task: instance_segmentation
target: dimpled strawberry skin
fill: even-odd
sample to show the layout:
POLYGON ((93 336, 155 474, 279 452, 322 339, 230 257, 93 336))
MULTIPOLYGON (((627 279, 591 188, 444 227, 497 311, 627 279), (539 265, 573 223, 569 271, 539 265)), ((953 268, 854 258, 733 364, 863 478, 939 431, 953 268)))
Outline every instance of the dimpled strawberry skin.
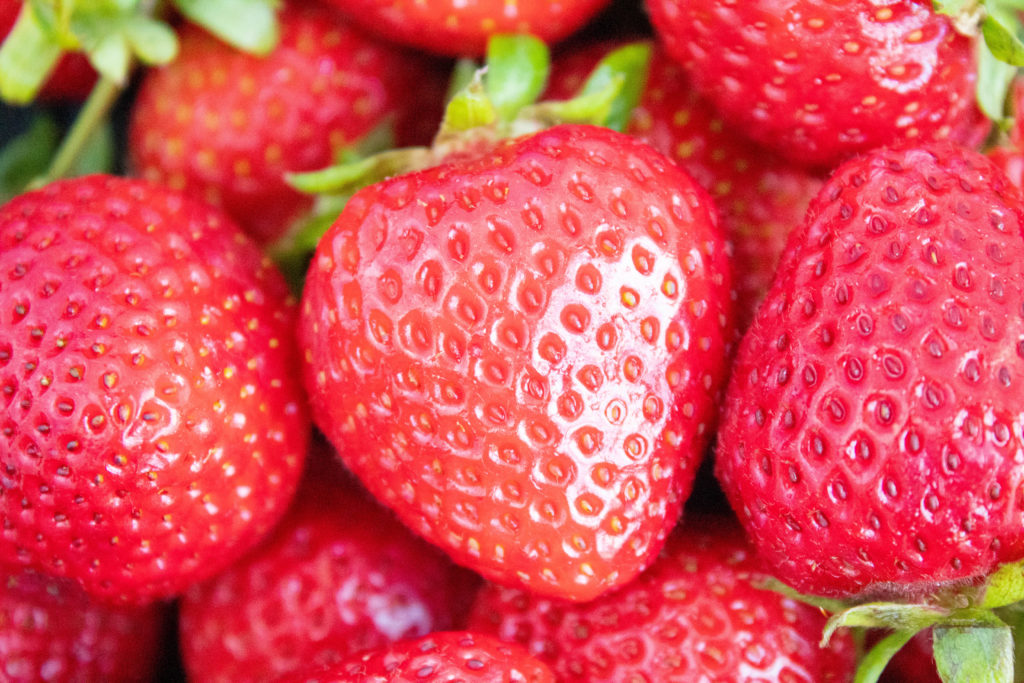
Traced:
POLYGON ((1024 285, 1019 263, 1024 207, 1017 189, 981 155, 948 146, 880 152, 843 164, 810 207, 808 223, 791 239, 775 282, 741 346, 728 391, 716 463, 720 482, 754 541, 779 578, 805 592, 830 595, 921 593, 940 583, 984 577, 1000 563, 1024 557, 1024 488, 1021 383, 1024 373, 1024 285))
POLYGON ((29 571, 4 570, 0 586, 0 677, 7 683, 99 681, 119 682, 153 680, 162 643, 166 610, 163 604, 154 604, 142 607, 105 605, 92 601, 73 581, 48 577, 29 571))
POLYGON ((856 152, 899 141, 947 139, 968 146, 978 146, 990 127, 975 103, 975 63, 970 39, 957 33, 948 17, 937 15, 925 0, 648 0, 647 6, 659 38, 724 117, 753 138, 800 163, 830 167, 856 152))
POLYGON ((223 208, 255 238, 263 243, 280 236, 293 220, 312 205, 312 201, 286 184, 285 173, 328 167, 342 148, 351 145, 390 119, 398 144, 418 144, 430 139, 421 132, 424 121, 431 131, 440 117, 443 81, 434 77, 425 59, 363 34, 330 9, 311 3, 289 2, 280 15, 281 37, 275 49, 264 58, 237 51, 193 25, 182 29, 180 56, 173 64, 148 72, 132 108, 129 132, 130 163, 138 176, 183 190, 223 208))
POLYGON ((555 683, 556 679, 550 669, 518 645, 504 643, 492 636, 464 631, 442 631, 421 638, 404 641, 356 655, 338 664, 316 671, 300 672, 280 679, 278 683, 403 683, 407 681, 441 681, 457 683, 555 683))
POLYGON ((265 542, 220 574, 187 590, 180 603, 180 646, 189 681, 237 683, 263 680, 307 666, 335 664, 355 653, 450 628, 463 619, 479 583, 474 574, 453 564, 442 552, 411 533, 353 482, 330 448, 310 454, 311 464, 291 510, 265 542))
POLYGON ((852 639, 840 630, 823 649, 818 645, 827 617, 819 610, 772 591, 754 587, 767 578, 742 532, 732 520, 692 516, 671 536, 657 562, 627 586, 584 604, 547 599, 519 589, 488 586, 479 593, 467 627, 521 645, 552 668, 560 680, 617 683, 623 681, 656 681, 660 683, 784 681, 791 683, 836 683, 849 680, 853 672, 854 648, 852 639))
POLYGON ((374 0, 326 0, 368 30, 376 33, 388 40, 445 55, 470 57, 484 55, 489 35, 508 33, 525 33, 534 35, 550 44, 565 38, 578 29, 607 4, 609 0, 561 0, 557 2, 546 2, 494 0, 374 0))
POLYGON ((461 562, 495 580, 582 601, 629 580, 653 559, 677 517, 710 434, 731 331, 727 256, 706 194, 666 158, 633 138, 590 126, 560 126, 532 136, 499 144, 488 153, 381 183, 357 194, 321 242, 306 281, 299 332, 306 356, 305 376, 317 422, 365 485, 413 528, 461 562))
POLYGON ((294 365, 293 309, 282 277, 239 229, 218 211, 146 182, 103 176, 59 182, 13 200, 0 209, 0 515, 0 559, 78 580, 90 593, 114 601, 140 602, 174 595, 195 580, 211 575, 257 542, 280 517, 297 484, 308 439, 308 416, 294 365))

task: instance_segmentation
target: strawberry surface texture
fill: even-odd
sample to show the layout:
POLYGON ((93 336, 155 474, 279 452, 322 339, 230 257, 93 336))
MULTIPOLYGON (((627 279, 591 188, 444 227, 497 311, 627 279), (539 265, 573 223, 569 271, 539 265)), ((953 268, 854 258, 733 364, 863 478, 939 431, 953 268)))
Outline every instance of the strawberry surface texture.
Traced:
POLYGON ((1003 563, 1024 557, 1024 491, 1019 460, 1024 445, 1020 380, 1024 371, 1024 280, 1019 267, 1024 209, 1019 191, 984 156, 954 146, 877 150, 843 164, 813 202, 805 225, 792 236, 776 279, 739 350, 727 396, 716 461, 721 483, 758 549, 780 579, 804 592, 835 596, 922 596, 948 583, 977 581, 1003 563))
POLYGON ((254 545, 284 513, 302 470, 309 430, 305 401, 297 377, 292 327, 295 307, 281 275, 231 221, 213 208, 146 182, 106 176, 92 176, 55 183, 0 206, 0 289, 4 302, 0 320, 0 394, 4 411, 0 431, 0 560, 77 580, 89 593, 110 601, 143 602, 175 595, 196 580, 210 576, 254 545))
POLYGON ((503 142, 429 169, 385 181, 356 193, 320 244, 307 276, 300 323, 305 378, 317 422, 364 484, 417 532, 447 550, 455 560, 495 580, 565 599, 588 600, 631 579, 653 560, 677 518, 715 424, 715 412, 731 340, 728 256, 707 194, 663 155, 627 136, 593 126, 559 126, 537 134, 503 142))
POLYGON ((235 50, 196 26, 188 26, 181 32, 181 57, 166 67, 149 71, 131 110, 129 150, 132 169, 141 177, 178 188, 223 208, 261 243, 281 236, 313 203, 286 183, 285 173, 318 169, 333 162, 344 147, 352 146, 379 127, 390 126, 392 140, 400 145, 427 142, 440 119, 444 79, 430 60, 363 34, 331 9, 316 3, 286 3, 281 16, 281 40, 269 56, 259 57, 235 50))
POLYGON ((480 583, 473 574, 452 564, 443 553, 412 534, 354 483, 330 449, 321 446, 310 455, 308 471, 291 510, 269 539, 218 576, 189 589, 180 602, 180 641, 189 681, 235 682, 264 680, 313 666, 335 664, 355 653, 453 628, 465 615, 480 583))
POLYGON ((784 680, 793 683, 817 683, 849 680, 853 674, 854 646, 848 634, 838 634, 826 648, 818 645, 826 619, 819 611, 780 594, 756 587, 765 577, 752 549, 733 520, 696 516, 685 520, 684 527, 673 533, 657 562, 627 586, 584 604, 548 599, 519 589, 490 586, 481 591, 472 612, 468 627, 521 645, 550 666, 560 681, 616 682, 637 680, 694 683, 784 680))
POLYGON ((453 683, 553 683, 557 680, 549 668, 518 645, 504 643, 492 636, 465 631, 442 631, 417 639, 411 639, 356 655, 338 664, 309 672, 302 672, 280 679, 278 683, 401 683, 424 680, 453 683))
POLYGON ((724 117, 747 135, 800 163, 830 167, 856 152, 903 140, 924 142, 945 139, 972 147, 981 143, 990 125, 975 103, 976 65, 971 41, 956 31, 950 18, 936 14, 925 0, 650 0, 646 3, 659 38, 724 117))

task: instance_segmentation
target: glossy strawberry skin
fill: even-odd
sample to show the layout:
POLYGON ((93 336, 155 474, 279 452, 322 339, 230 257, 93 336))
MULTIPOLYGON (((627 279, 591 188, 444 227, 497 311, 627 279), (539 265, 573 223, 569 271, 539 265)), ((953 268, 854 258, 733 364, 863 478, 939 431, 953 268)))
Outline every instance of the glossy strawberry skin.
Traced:
POLYGON ((283 279, 270 262, 222 213, 170 190, 139 181, 99 175, 55 183, 0 207, 0 475, 0 560, 79 580, 90 594, 112 601, 143 602, 174 595, 196 580, 210 576, 257 542, 282 515, 300 476, 310 429, 304 397, 296 376, 293 334, 294 309, 283 279))
MULTIPOLYGON (((811 199, 821 187, 822 178, 747 139, 741 132, 725 123, 711 104, 692 87, 682 68, 669 57, 660 45, 655 45, 645 90, 626 130, 677 162, 710 193, 720 212, 722 227, 733 249, 733 282, 736 293, 735 313, 738 329, 745 329, 769 286, 789 232, 801 223, 811 199)), ((555 60, 548 92, 551 99, 568 98, 575 94, 599 59, 616 46, 605 43, 582 50, 571 50, 555 60)))
POLYGON ((9 683, 37 681, 63 682, 104 680, 113 683, 152 680, 155 674, 164 628, 166 608, 159 604, 142 607, 107 606, 91 601, 78 585, 68 580, 51 578, 36 573, 5 568, 0 579, 0 676, 9 683))
POLYGON ((829 168, 854 153, 903 140, 924 142, 945 139, 974 148, 982 142, 989 126, 975 103, 975 64, 970 40, 956 33, 949 18, 934 14, 929 3, 918 0, 756 0, 741 2, 718 0, 649 0, 647 5, 657 33, 669 52, 686 68, 694 83, 738 129, 796 162, 829 168))
POLYGON ((129 139, 130 164, 138 175, 182 190, 222 207, 261 243, 277 238, 313 201, 286 185, 285 173, 318 169, 331 165, 342 148, 352 145, 379 126, 391 121, 398 145, 427 143, 440 120, 444 84, 431 61, 366 36, 320 3, 289 2, 280 13, 281 39, 271 54, 263 58, 239 52, 193 25, 182 29, 180 56, 171 65, 148 72, 132 108, 129 139))
POLYGON ((753 583, 766 579, 742 533, 732 520, 696 516, 671 536, 658 561, 627 586, 583 605, 539 597, 518 589, 489 586, 479 594, 467 627, 521 645, 550 666, 559 680, 601 682, 643 680, 673 683, 787 680, 808 683, 850 680, 853 671, 854 649, 849 635, 839 632, 826 649, 817 646, 826 620, 822 612, 777 593, 756 588, 753 583))
POLYGON ((492 579, 571 599, 586 600, 630 579, 652 560, 677 517, 714 424, 715 404, 730 339, 728 258, 706 194, 665 157, 628 136, 589 126, 564 126, 496 145, 490 152, 387 181, 358 192, 322 241, 306 278, 300 334, 306 357, 305 376, 317 423, 368 488, 422 536, 446 549, 456 560, 492 579))
POLYGON ((422 680, 468 683, 555 683, 556 679, 548 667, 517 645, 504 643, 491 636, 465 631, 445 631, 398 643, 356 655, 337 665, 284 677, 277 683, 403 683, 407 681, 422 680))
POLYGON ((793 235, 774 285, 742 343, 728 391, 716 462, 720 482, 758 548, 779 578, 804 592, 837 596, 922 594, 950 581, 970 581, 988 574, 1000 563, 1024 557, 1024 500, 1018 456, 1022 449, 1020 383, 1024 373, 1024 283, 1018 265, 1024 210, 1019 192, 982 155, 947 145, 928 148, 881 151, 844 163, 814 202, 806 225, 793 235))
POLYGON ((294 506, 269 539, 218 576, 191 588, 180 601, 180 644, 189 681, 260 681, 307 667, 332 665, 358 652, 457 626, 462 621, 480 583, 475 575, 452 564, 442 552, 416 537, 358 487, 330 449, 322 447, 314 453, 294 506))
POLYGON ((448 56, 476 57, 484 54, 489 36, 497 34, 529 33, 550 44, 561 40, 577 30, 607 4, 609 0, 565 0, 561 2, 508 2, 504 0, 477 0, 470 2, 454 0, 327 0, 367 31, 373 31, 387 40, 448 56))

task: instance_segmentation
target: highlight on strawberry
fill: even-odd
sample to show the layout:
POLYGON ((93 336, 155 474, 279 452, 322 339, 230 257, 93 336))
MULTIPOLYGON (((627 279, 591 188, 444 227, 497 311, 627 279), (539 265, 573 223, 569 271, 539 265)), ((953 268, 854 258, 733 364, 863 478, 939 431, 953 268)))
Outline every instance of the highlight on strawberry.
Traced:
POLYGON ((999 682, 1024 681, 1024 281, 1019 265, 1024 249, 1024 4, 1019 0, 471 0, 0 0, 0 678, 18 681, 383 680, 734 680, 999 682))

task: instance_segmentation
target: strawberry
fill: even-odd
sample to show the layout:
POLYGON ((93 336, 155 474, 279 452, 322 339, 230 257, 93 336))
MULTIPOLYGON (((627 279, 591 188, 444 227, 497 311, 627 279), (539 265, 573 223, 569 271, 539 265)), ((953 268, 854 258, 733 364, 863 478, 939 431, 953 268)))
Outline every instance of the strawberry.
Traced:
POLYGON ((462 0, 327 0, 355 22, 389 40, 443 55, 476 57, 484 54, 488 38, 496 34, 511 33, 526 33, 534 35, 548 43, 558 42, 579 29, 605 6, 609 0, 562 0, 558 2, 510 2, 506 0, 475 0, 469 3, 462 0))
POLYGON ((4 571, 0 587, 0 678, 9 683, 36 681, 141 681, 154 679, 166 611, 161 604, 139 607, 108 606, 91 601, 80 587, 68 580, 47 577, 30 571, 4 571))
POLYGON ((3 408, 0 432, 0 560, 78 580, 90 594, 112 601, 143 602, 175 595, 193 582, 214 574, 255 544, 283 514, 301 472, 309 431, 305 402, 294 370, 293 311, 283 278, 239 229, 218 211, 167 189, 140 181, 101 176, 58 182, 14 199, 0 208, 0 392, 3 408))
MULTIPOLYGON (((711 194, 720 212, 723 229, 733 246, 734 286, 737 292, 736 310, 737 324, 742 329, 748 325, 775 272, 776 263, 791 229, 800 223, 811 199, 820 188, 822 181, 817 174, 813 174, 749 140, 725 123, 710 104, 690 86, 682 68, 671 59, 660 46, 655 46, 645 90, 638 106, 634 109, 626 132, 644 141, 676 161, 711 194)), ((610 50, 607 44, 599 44, 583 50, 573 50, 555 62, 549 92, 552 98, 567 97, 576 90, 601 56, 610 50)))
POLYGON ((277 683, 400 683, 423 680, 465 683, 553 683, 556 679, 549 668, 518 646, 501 642, 491 636, 469 632, 447 631, 397 643, 356 655, 338 664, 318 670, 314 668, 280 679, 277 683))
POLYGON ((696 87, 712 101, 724 118, 748 135, 798 163, 830 167, 854 153, 903 140, 924 142, 945 139, 975 147, 983 140, 989 125, 975 103, 976 68, 971 41, 954 30, 950 17, 938 15, 925 0, 748 0, 741 2, 711 0, 648 0, 647 5, 657 33, 670 54, 683 65, 696 87))
POLYGON ((310 207, 312 201, 286 184, 285 173, 325 167, 342 151, 385 124, 391 123, 399 144, 426 141, 440 117, 444 82, 435 76, 433 65, 422 58, 363 35, 342 20, 337 13, 316 3, 290 2, 280 12, 281 36, 278 45, 267 57, 259 57, 234 49, 191 24, 182 30, 180 56, 173 64, 148 72, 132 108, 129 135, 130 162, 136 173, 220 205, 261 243, 279 237, 293 220, 310 207))
POLYGON ((478 584, 471 572, 455 568, 441 552, 418 539, 354 485, 331 451, 314 452, 295 505, 268 541, 216 577, 191 588, 181 600, 180 641, 189 681, 258 681, 286 674, 305 666, 331 665, 354 653, 455 626, 464 615, 478 584))
POLYGON ((681 530, 672 535, 658 561, 629 585, 583 605, 540 597, 518 589, 487 586, 479 595, 467 627, 522 645, 551 667, 560 681, 657 681, 662 682, 782 680, 809 683, 848 680, 853 672, 853 640, 845 636, 834 638, 826 649, 817 646, 826 619, 818 610, 777 593, 756 587, 763 574, 739 527, 726 518, 695 517, 681 530))
POLYGON ((1024 281, 1019 268, 1024 210, 1020 193, 983 155, 954 146, 936 146, 881 150, 844 163, 813 202, 805 225, 793 234, 773 286, 740 347, 727 396, 716 461, 718 478, 758 549, 780 579, 803 592, 832 596, 924 596, 987 576, 1001 564, 1024 557, 1024 504, 1018 455, 1024 447, 1019 381, 1024 375, 1024 281))
POLYGON ((369 490, 418 533, 447 550, 456 561, 495 580, 565 599, 588 600, 631 579, 653 560, 677 517, 714 424, 715 406, 731 335, 727 255, 709 197, 684 172, 650 147, 626 135, 593 126, 564 124, 532 135, 476 146, 432 167, 377 183, 357 193, 319 244, 303 292, 300 337, 305 357, 304 374, 316 421, 369 490))
MULTIPOLYGON (((85 100, 97 80, 97 75, 83 53, 72 53, 63 56, 47 79, 45 85, 39 95, 41 100, 52 102, 80 102, 85 100)), ((0 0, 0 43, 2 43, 14 26, 25 0, 0 0)))

